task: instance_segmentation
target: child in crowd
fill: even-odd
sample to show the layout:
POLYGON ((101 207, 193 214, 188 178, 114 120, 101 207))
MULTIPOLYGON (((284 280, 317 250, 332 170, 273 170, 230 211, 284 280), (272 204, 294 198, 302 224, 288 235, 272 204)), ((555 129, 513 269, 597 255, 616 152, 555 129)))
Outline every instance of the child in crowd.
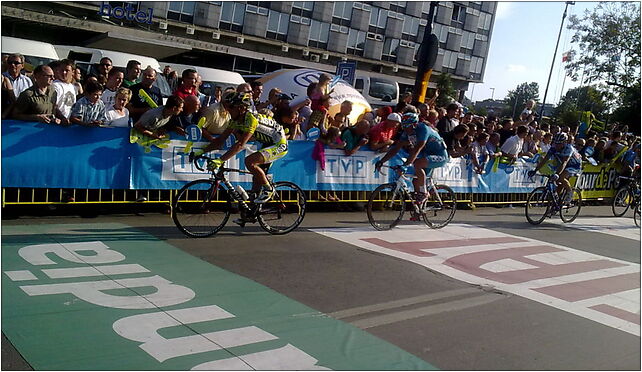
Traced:
POLYGON ((300 127, 303 118, 300 118, 298 112, 288 106, 278 111, 278 116, 275 118, 277 122, 284 127, 285 132, 287 140, 300 140, 305 139, 300 127))
POLYGON ((490 158, 490 155, 487 146, 489 135, 486 133, 481 133, 476 136, 476 139, 471 146, 471 159, 474 167, 474 171, 478 174, 484 174, 484 171, 486 164, 490 158))
POLYGON ((318 83, 311 83, 308 87, 307 92, 308 96, 311 101, 311 105, 312 113, 310 117, 309 127, 317 127, 323 130, 327 129, 327 112, 329 108, 329 99, 332 92, 328 92, 328 87, 331 80, 330 74, 320 74, 318 83))
MULTIPOLYGON (((341 141, 341 133, 338 127, 332 126, 326 132, 321 134, 319 138, 316 142, 312 154, 312 158, 318 161, 322 171, 325 171, 325 146, 336 149, 340 149, 345 147, 345 143, 341 141)), ((318 192, 318 200, 327 201, 341 201, 334 193, 329 193, 325 196, 318 192)))
POLYGON ((101 99, 100 100, 104 88, 97 82, 89 81, 85 86, 85 91, 84 95, 81 99, 74 103, 71 109, 70 118, 70 123, 86 126, 92 126, 94 127, 102 125, 106 121, 105 110, 105 106, 101 99))
POLYGON ((131 98, 132 94, 131 90, 127 88, 122 87, 117 90, 114 103, 109 105, 106 109, 106 124, 110 126, 117 127, 130 127, 130 118, 128 109, 125 107, 131 98))
POLYGON ((492 158, 500 157, 502 154, 500 147, 500 137, 499 133, 495 132, 489 135, 489 139, 486 145, 489 155, 492 158))
POLYGON ((364 146, 368 143, 368 139, 367 135, 369 131, 370 126, 367 120, 362 120, 356 123, 358 124, 348 128, 342 133, 341 138, 345 144, 345 148, 344 148, 346 156, 351 156, 363 146, 364 146))

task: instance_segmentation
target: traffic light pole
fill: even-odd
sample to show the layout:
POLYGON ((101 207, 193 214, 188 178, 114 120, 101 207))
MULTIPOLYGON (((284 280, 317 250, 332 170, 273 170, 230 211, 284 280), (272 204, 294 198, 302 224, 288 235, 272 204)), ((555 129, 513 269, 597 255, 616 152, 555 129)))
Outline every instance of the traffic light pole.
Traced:
POLYGON ((438 2, 431 0, 427 23, 422 42, 419 49, 418 65, 413 93, 413 101, 423 103, 425 100, 426 92, 435 62, 439 45, 439 40, 432 32, 432 24, 435 12, 438 2))

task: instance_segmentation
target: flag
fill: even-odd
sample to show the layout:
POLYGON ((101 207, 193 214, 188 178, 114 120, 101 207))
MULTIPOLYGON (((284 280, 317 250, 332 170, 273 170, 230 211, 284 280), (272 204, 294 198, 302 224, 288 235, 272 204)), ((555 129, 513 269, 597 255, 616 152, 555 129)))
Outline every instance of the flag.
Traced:
POLYGON ((569 51, 562 53, 562 62, 567 62, 571 60, 571 55, 570 51, 569 51))

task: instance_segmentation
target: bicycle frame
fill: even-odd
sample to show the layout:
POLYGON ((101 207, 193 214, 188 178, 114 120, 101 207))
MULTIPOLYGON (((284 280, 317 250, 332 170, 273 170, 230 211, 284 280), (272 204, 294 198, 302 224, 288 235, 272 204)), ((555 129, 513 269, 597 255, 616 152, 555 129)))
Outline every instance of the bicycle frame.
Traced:
MULTIPOLYGON (((404 194, 405 196, 409 196, 410 192, 406 183, 406 181, 410 181, 418 176, 402 172, 397 166, 384 166, 384 167, 392 169, 398 176, 395 183, 394 195, 397 195, 400 189, 404 194)), ((438 191, 435 185, 433 180, 432 175, 426 174, 425 185, 427 189, 430 193, 435 195, 438 202, 441 205, 443 201, 442 201, 438 191)), ((418 211, 418 206, 415 206, 417 213, 418 211)))

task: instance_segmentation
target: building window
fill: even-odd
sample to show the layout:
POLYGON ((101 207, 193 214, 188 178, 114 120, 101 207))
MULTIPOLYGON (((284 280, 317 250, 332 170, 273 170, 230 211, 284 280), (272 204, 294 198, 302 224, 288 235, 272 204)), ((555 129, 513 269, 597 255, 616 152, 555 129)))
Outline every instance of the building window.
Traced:
POLYGON ((488 13, 481 12, 479 18, 479 24, 478 28, 484 30, 490 30, 490 26, 492 18, 492 15, 488 13))
POLYGON ((343 26, 349 26, 351 21, 351 17, 353 4, 352 2, 334 2, 333 16, 332 21, 333 24, 337 24, 343 26))
POLYGON ((386 38, 384 42, 383 50, 382 55, 382 61, 396 62, 397 58, 397 53, 400 42, 400 40, 398 39, 386 38))
POLYGON ((287 14, 271 10, 269 11, 267 31, 266 37, 272 39, 286 41, 290 16, 287 14))
POLYGON ((463 48, 462 52, 469 54, 471 54, 474 46, 475 38, 475 34, 471 32, 464 31, 462 37, 461 47, 463 48))
POLYGON ((444 53, 443 67, 455 70, 457 63, 458 53, 453 51, 445 50, 444 53))
POLYGON ((313 20, 312 19, 308 44, 309 47, 314 47, 322 49, 327 49, 330 24, 313 20))
POLYGON ((312 17, 313 10, 314 6, 314 2, 312 1, 294 1, 292 7, 292 9, 291 14, 305 17, 309 18, 312 17))
POLYGON ((470 72, 474 74, 481 74, 483 66, 484 60, 483 58, 476 57, 472 57, 471 59, 470 72))
POLYGON ((462 25, 465 23, 466 13, 466 8, 462 6, 458 5, 454 5, 451 20, 451 25, 455 26, 456 25, 462 25))
POLYGON ((449 27, 444 25, 435 23, 434 26, 433 32, 437 37, 440 43, 440 48, 445 48, 447 40, 449 27))
POLYGON ((406 9, 406 1, 392 1, 394 2, 390 2, 390 10, 394 12, 396 12, 405 13, 406 9))
POLYGON ((167 15, 167 18, 170 19, 182 22, 193 23, 193 19, 195 8, 195 2, 191 1, 187 1, 183 2, 179 1, 169 2, 169 7, 167 15))
POLYGON ((366 32, 360 31, 354 29, 350 29, 348 34, 347 53, 356 55, 363 56, 364 49, 366 37, 366 32))
POLYGON ((402 39, 412 41, 416 41, 416 37, 418 32, 419 24, 419 18, 413 17, 407 15, 403 15, 404 20, 402 32, 402 39))
POLYGON ((242 32, 243 28, 244 18, 244 14, 246 9, 246 5, 241 3, 231 2, 223 2, 220 19, 219 26, 220 29, 229 30, 237 32, 242 32))
POLYGON ((370 16, 369 25, 369 32, 380 34, 384 34, 386 26, 388 15, 387 10, 380 8, 376 7, 372 7, 370 16))

